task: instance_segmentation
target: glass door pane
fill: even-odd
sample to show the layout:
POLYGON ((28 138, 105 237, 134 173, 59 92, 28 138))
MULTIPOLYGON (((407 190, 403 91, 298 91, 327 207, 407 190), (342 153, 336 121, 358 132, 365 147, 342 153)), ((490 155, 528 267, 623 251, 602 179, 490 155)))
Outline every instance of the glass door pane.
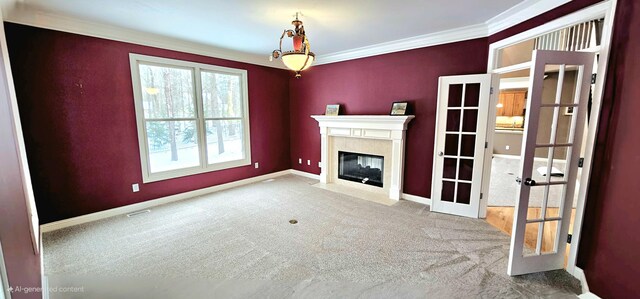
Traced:
POLYGON ((556 252, 558 248, 556 238, 561 222, 566 220, 562 217, 562 209, 565 205, 567 185, 567 163, 574 144, 574 135, 572 130, 574 115, 578 108, 575 101, 576 87, 576 66, 558 65, 545 65, 545 80, 542 91, 542 97, 536 129, 536 139, 534 160, 530 172, 524 174, 532 183, 530 187, 527 214, 527 220, 523 252, 523 256, 536 255, 556 252), (567 107, 571 107, 571 113, 567 113, 567 107))
POLYGON ((434 178, 434 203, 431 210, 435 211, 477 218, 479 209, 480 187, 480 179, 484 154, 485 133, 492 75, 470 75, 468 76, 450 76, 441 78, 438 117, 436 164, 435 168, 438 177, 434 178))
POLYGON ((514 221, 508 271, 509 275, 515 275, 559 269, 563 268, 565 247, 571 214, 571 205, 578 175, 577 163, 586 116, 586 109, 589 97, 590 80, 594 57, 592 53, 579 52, 535 51, 531 72, 530 97, 526 113, 526 124, 520 173, 522 180, 514 221))
POLYGON ((475 142, 478 119, 478 106, 480 94, 480 83, 470 83, 468 84, 454 84, 449 86, 449 92, 447 112, 446 131, 443 170, 443 186, 447 186, 447 188, 442 188, 442 196, 443 200, 466 205, 470 204, 471 190, 471 182, 473 178, 473 174, 475 153, 476 146, 475 142))

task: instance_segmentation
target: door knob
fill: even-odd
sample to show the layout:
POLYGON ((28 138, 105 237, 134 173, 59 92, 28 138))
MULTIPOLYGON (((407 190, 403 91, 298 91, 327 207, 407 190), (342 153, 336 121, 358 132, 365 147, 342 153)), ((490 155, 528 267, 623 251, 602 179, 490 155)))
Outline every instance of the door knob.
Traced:
POLYGON ((442 156, 445 154, 441 151, 439 151, 438 154, 438 156, 442 156))
POLYGON ((532 178, 526 178, 524 184, 528 186, 534 186, 536 185, 536 181, 531 179, 532 178))

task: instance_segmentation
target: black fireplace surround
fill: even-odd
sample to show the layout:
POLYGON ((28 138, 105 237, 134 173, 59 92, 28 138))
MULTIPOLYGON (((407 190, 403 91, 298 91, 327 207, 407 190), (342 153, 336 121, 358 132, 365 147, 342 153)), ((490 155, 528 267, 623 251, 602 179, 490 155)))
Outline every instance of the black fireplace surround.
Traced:
POLYGON ((338 166, 339 170, 338 174, 338 178, 342 179, 379 187, 383 187, 383 179, 384 157, 372 155, 338 151, 338 166))

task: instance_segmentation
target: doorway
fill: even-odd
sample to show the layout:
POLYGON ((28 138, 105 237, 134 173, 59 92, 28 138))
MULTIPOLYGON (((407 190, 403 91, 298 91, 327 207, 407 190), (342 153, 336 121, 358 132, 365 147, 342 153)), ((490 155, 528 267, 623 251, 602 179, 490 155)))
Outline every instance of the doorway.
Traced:
MULTIPOLYGON (((529 77, 521 77, 522 71, 500 74, 501 80, 498 101, 496 105, 495 128, 488 134, 493 134, 492 158, 486 217, 487 222, 510 236, 512 232, 517 198, 520 187, 518 182, 525 129, 525 116, 528 92, 529 77)), ((539 181, 545 179, 548 174, 554 182, 561 181, 568 177, 567 161, 568 147, 557 147, 551 165, 548 170, 548 152, 542 149, 536 150, 534 159, 532 177, 539 181)), ((577 73, 576 69, 566 68, 562 74, 559 69, 551 68, 545 72, 543 83, 543 99, 553 99, 560 78, 561 80, 561 103, 568 103, 575 95, 577 73)), ((541 217, 544 211, 546 217, 558 217, 561 213, 561 202, 563 188, 553 185, 546 194, 542 189, 531 190, 528 212, 532 217, 541 217)), ((543 252, 548 252, 556 245, 553 237, 558 228, 555 222, 540 228, 533 226, 527 231, 524 242, 528 249, 535 250, 539 233, 543 236, 541 245, 543 252)), ((571 122, 574 116, 573 107, 561 107, 557 117, 556 138, 566 140, 570 134, 571 122)), ((540 114, 540 127, 546 126, 546 130, 539 131, 540 139, 549 139, 554 118, 553 108, 542 108, 540 114)), ((578 192, 574 191, 571 205, 570 232, 573 226, 578 192)), ((584 131, 581 140, 577 141, 581 148, 580 157, 584 157, 585 137, 584 131)), ((579 186, 582 169, 578 168, 577 177, 573 184, 579 186)), ((569 255, 569 246, 565 246, 564 263, 565 268, 569 255)))
POLYGON ((497 76, 486 74, 478 75, 444 76, 439 79, 438 109, 436 119, 436 134, 432 196, 431 211, 475 218, 479 215, 482 181, 484 155, 486 147, 486 136, 487 118, 493 86, 497 84, 497 76))
MULTIPOLYGON (((594 64, 594 73, 598 75, 592 80, 588 119, 580 127, 584 126, 583 138, 573 141, 582 145, 580 166, 575 177, 575 189, 570 199, 571 207, 569 232, 572 236, 571 244, 567 248, 564 255, 565 267, 568 272, 577 277, 580 271, 575 266, 581 224, 584 211, 585 199, 590 173, 591 161, 608 55, 615 1, 607 1, 490 45, 488 72, 500 75, 500 93, 495 103, 494 114, 488 115, 491 120, 487 129, 487 135, 490 151, 485 160, 485 168, 482 191, 485 195, 481 203, 480 216, 486 218, 488 222, 510 235, 514 221, 517 191, 520 187, 516 181, 524 178, 518 178, 523 151, 523 136, 525 132, 526 111, 522 111, 522 97, 527 101, 530 84, 531 50, 555 50, 594 53, 596 57, 594 64)), ((537 150, 533 158, 532 175, 549 176, 553 179, 563 178, 570 171, 563 166, 562 156, 567 152, 551 153, 553 164, 536 166, 536 163, 543 163, 545 154, 537 150)), ((555 229, 550 222, 546 229, 531 229, 526 232, 537 240, 527 242, 526 237, 523 245, 531 250, 543 251, 559 240, 545 240, 544 236, 555 229), (535 244, 541 239, 541 244, 535 244)), ((545 213, 549 216, 560 214, 560 205, 551 199, 548 206, 529 206, 526 213, 533 216, 545 213)), ((571 107, 563 107, 557 119, 559 132, 563 129, 563 118, 571 119, 572 111, 571 107)), ((550 86, 557 81, 560 73, 557 69, 545 70, 545 80, 550 86)), ((538 190, 531 192, 531 203, 541 202, 535 199, 549 190, 536 194, 538 190)), ((567 82, 571 82, 574 70, 566 67, 565 72, 567 82)))
POLYGON ((502 85, 496 109, 496 124, 493 133, 493 143, 489 192, 487 193, 488 203, 486 221, 511 236, 516 213, 518 196, 522 181, 525 176, 537 181, 539 186, 544 182, 550 186, 531 188, 528 198, 527 215, 528 222, 524 236, 525 250, 547 254, 556 250, 563 251, 563 267, 566 267, 571 245, 558 242, 561 219, 565 207, 570 208, 568 231, 572 230, 576 212, 578 190, 582 170, 579 163, 569 166, 576 156, 584 157, 585 129, 579 134, 571 133, 575 128, 584 126, 584 122, 574 123, 578 111, 570 104, 577 94, 576 86, 579 74, 575 67, 567 66, 552 66, 545 70, 542 82, 542 107, 538 108, 538 122, 532 130, 536 130, 536 147, 530 169, 521 174, 521 163, 524 154, 525 108, 528 101, 528 89, 520 89, 512 78, 520 79, 509 73, 502 74, 502 85), (556 97, 559 99, 559 108, 549 106, 556 97), (571 168, 577 168, 574 179, 569 179, 571 168), (533 222, 529 223, 530 219, 556 219, 549 221, 533 222), (565 200, 572 202, 567 206, 563 204, 565 200), (570 198, 564 198, 564 193, 570 194, 570 198), (569 139, 574 135, 580 140, 569 139), (572 150, 577 150, 572 156, 572 150))

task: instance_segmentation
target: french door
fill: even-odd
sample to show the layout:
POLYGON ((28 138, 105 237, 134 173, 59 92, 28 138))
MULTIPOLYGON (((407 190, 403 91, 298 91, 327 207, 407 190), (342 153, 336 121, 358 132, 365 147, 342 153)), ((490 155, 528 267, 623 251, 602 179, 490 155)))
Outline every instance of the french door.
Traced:
POLYGON ((497 78, 489 74, 450 76, 440 77, 439 82, 438 105, 436 125, 436 136, 434 152, 434 168, 432 186, 432 211, 475 218, 479 217, 483 167, 489 106, 493 84, 497 88, 497 78))
POLYGON ((583 52, 538 51, 534 51, 530 78, 529 97, 527 104, 519 177, 520 189, 515 211, 508 269, 509 276, 559 269, 564 267, 564 257, 574 195, 581 142, 586 118, 594 54, 583 52))

